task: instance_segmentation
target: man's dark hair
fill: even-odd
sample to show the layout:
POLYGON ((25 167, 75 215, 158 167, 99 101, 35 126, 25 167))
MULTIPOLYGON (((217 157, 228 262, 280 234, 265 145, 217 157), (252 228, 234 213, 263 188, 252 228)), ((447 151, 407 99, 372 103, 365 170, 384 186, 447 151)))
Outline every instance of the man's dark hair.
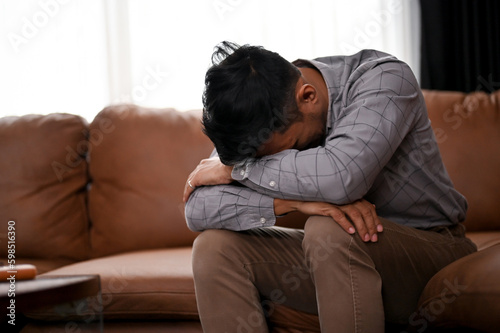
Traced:
POLYGON ((244 161, 256 155, 257 149, 269 139, 272 133, 286 131, 292 123, 301 118, 295 99, 295 86, 301 74, 297 68, 278 54, 258 46, 240 45, 228 42, 223 42, 216 47, 212 57, 212 65, 208 70, 205 77, 205 89, 203 95, 203 120, 204 132, 213 142, 222 162, 227 165, 233 165, 244 161))

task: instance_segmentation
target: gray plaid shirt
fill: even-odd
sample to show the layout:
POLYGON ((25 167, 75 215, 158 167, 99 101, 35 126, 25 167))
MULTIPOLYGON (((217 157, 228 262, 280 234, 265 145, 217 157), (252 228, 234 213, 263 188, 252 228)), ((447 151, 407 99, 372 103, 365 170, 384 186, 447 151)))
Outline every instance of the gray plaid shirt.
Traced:
POLYGON ((458 223, 464 220, 467 207, 466 199, 455 190, 443 165, 421 92, 412 71, 406 64, 387 54, 372 50, 365 50, 351 56, 336 56, 320 58, 310 61, 322 74, 327 86, 329 95, 329 107, 325 145, 301 151, 291 149, 272 155, 249 161, 242 165, 234 167, 232 176, 238 184, 199 187, 194 191, 185 207, 186 219, 191 230, 218 229, 242 230, 275 225, 273 198, 292 199, 306 201, 319 201, 342 205, 363 198, 376 205, 377 214, 394 222, 417 228, 427 228, 458 223))

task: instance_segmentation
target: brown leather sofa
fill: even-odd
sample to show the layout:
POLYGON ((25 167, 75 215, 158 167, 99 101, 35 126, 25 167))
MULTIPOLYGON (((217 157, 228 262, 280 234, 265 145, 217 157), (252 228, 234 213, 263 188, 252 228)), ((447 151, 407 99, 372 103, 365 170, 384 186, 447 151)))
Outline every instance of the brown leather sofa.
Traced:
MULTIPOLYGON (((197 235, 187 229, 183 214, 182 193, 187 176, 200 160, 209 155, 212 145, 200 130, 199 111, 181 113, 171 109, 149 109, 132 106, 113 106, 105 109, 89 124, 79 116, 67 114, 32 115, 0 118, 0 245, 0 261, 5 262, 7 221, 16 221, 16 263, 31 263, 37 266, 39 273, 48 275, 97 274, 101 276, 102 310, 95 299, 87 299, 83 308, 77 302, 26 314, 30 319, 23 332, 66 332, 68 322, 77 323, 83 332, 96 328, 86 320, 103 311, 105 332, 201 332, 196 305, 191 267, 191 244, 197 235)), ((420 303, 411 317, 409 330, 423 332, 438 328, 463 327, 489 332, 500 332, 500 135, 500 91, 492 94, 424 91, 430 117, 448 171, 457 188, 469 199, 469 210, 465 224, 470 238, 477 244, 480 251, 449 265, 433 277, 422 294, 420 303)), ((317 316, 294 311, 278 304, 270 307, 272 332, 319 332, 317 316)), ((249 321, 241 330, 251 332, 249 321)), ((295 218, 295 226, 300 226, 301 218, 295 218)))

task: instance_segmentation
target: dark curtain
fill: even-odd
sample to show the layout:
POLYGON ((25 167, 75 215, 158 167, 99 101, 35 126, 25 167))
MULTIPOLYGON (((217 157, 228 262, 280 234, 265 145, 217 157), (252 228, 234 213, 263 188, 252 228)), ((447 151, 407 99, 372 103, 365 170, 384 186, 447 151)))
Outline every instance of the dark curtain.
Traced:
POLYGON ((496 0, 420 0, 421 10, 421 86, 425 89, 450 90, 468 92, 479 90, 490 92, 500 89, 500 1, 496 0))

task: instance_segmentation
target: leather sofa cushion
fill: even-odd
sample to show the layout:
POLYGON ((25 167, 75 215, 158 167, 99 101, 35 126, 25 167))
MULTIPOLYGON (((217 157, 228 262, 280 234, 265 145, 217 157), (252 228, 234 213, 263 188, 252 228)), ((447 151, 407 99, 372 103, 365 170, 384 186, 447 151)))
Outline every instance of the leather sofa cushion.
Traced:
POLYGON ((496 245, 462 258, 447 266, 435 275, 428 283, 421 296, 418 309, 411 321, 416 330, 422 331, 426 328, 435 326, 449 328, 461 326, 486 332, 497 333, 500 326, 500 285, 497 280, 500 275, 500 245, 496 245))
POLYGON ((468 232, 466 236, 474 242, 479 250, 483 250, 487 248, 495 245, 500 244, 500 231, 491 231, 487 232, 468 232))
MULTIPOLYGON (((75 275, 96 274, 100 275, 104 319, 157 319, 198 320, 191 265, 191 247, 185 247, 172 249, 161 249, 132 252, 84 261, 63 267, 52 271, 43 275, 75 275)), ((78 304, 68 305, 51 309, 43 309, 29 314, 30 318, 49 320, 68 320, 78 318, 77 314, 86 318, 97 314, 99 309, 97 298, 89 298, 85 308, 78 304)))
POLYGON ((435 91, 424 91, 424 95, 429 114, 444 163, 451 178, 456 188, 467 198, 469 205, 465 223, 468 231, 475 231, 500 230, 500 205, 498 204, 500 183, 500 90, 490 94, 479 92, 468 93, 435 91))
POLYGON ((7 254, 7 221, 15 221, 15 256, 32 258, 81 260, 89 257, 89 224, 86 206, 87 164, 85 157, 88 145, 86 141, 87 127, 86 121, 78 116, 66 114, 53 114, 49 115, 28 115, 20 117, 6 117, 0 119, 0 244, 6 245, 0 247, 0 257, 5 258, 7 254))
POLYGON ((184 205, 182 201, 182 195, 188 175, 196 166, 202 158, 207 158, 214 147, 201 130, 200 111, 186 112, 179 112, 172 109, 152 109, 124 105, 108 107, 99 113, 90 126, 90 173, 92 184, 89 193, 89 212, 92 223, 91 240, 94 257, 129 251, 191 245, 196 235, 187 228, 184 216, 184 205))

